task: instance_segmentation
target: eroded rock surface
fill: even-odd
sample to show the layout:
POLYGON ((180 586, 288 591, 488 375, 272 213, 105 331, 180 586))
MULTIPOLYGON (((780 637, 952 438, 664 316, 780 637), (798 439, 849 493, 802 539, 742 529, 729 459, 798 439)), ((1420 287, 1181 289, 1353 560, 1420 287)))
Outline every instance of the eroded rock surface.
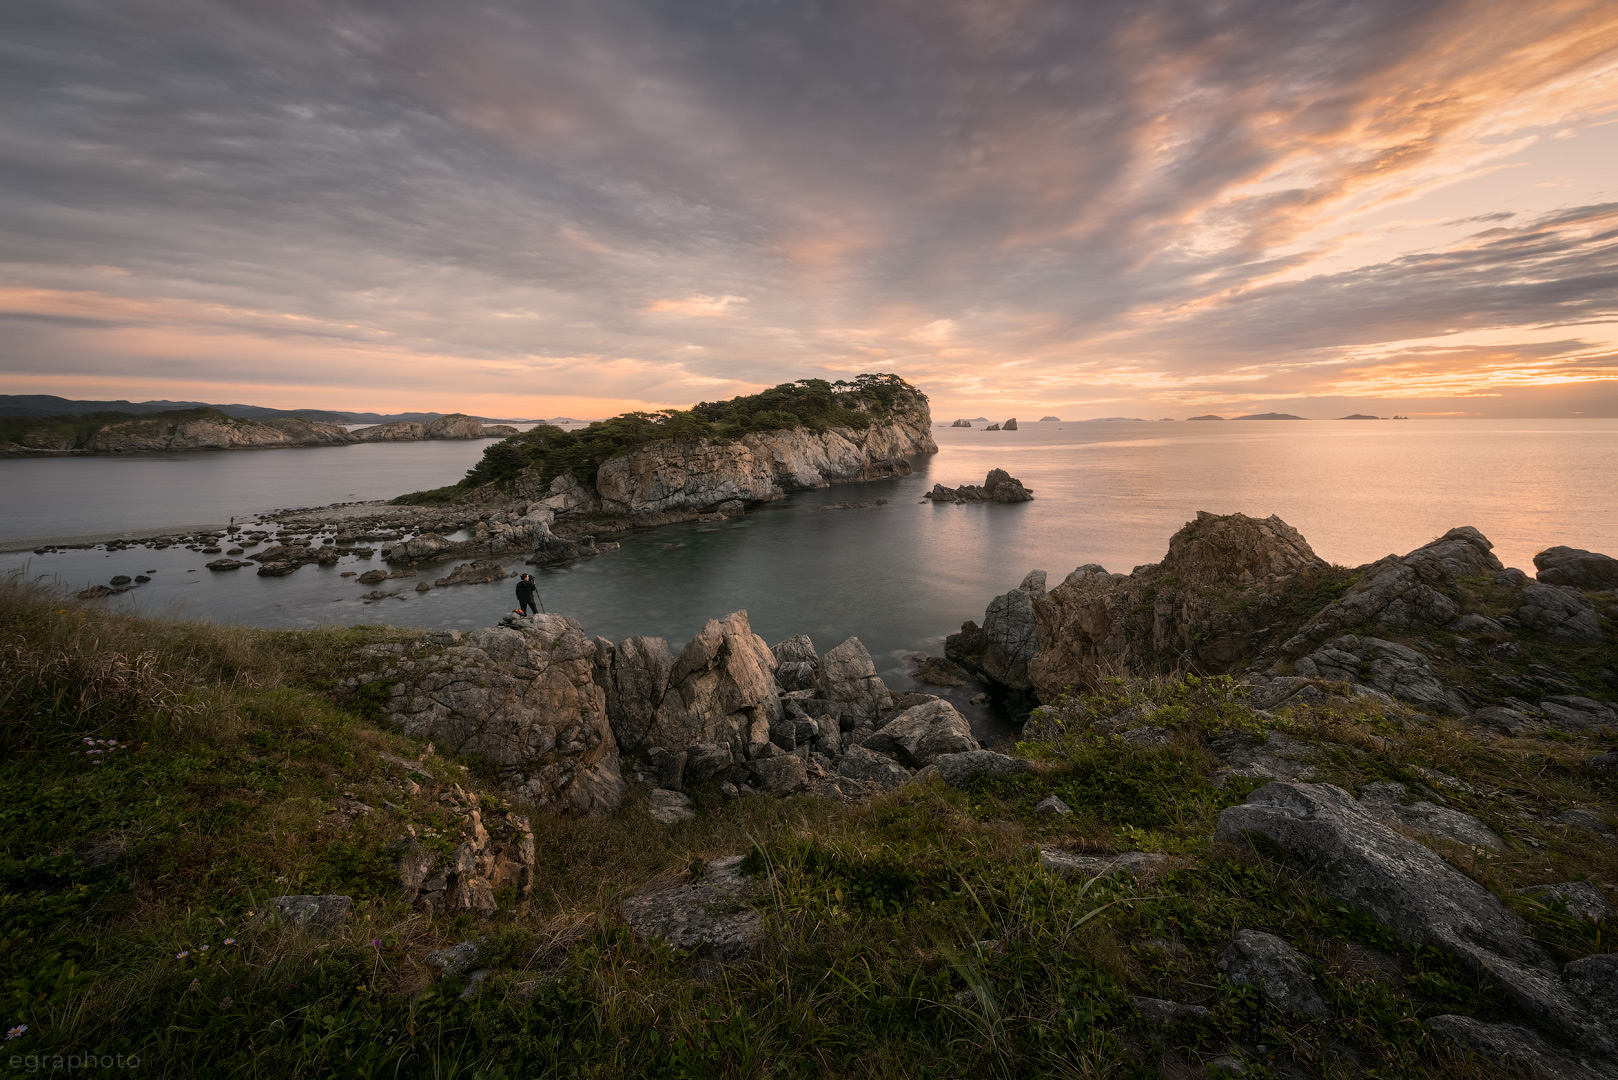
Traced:
POLYGON ((1555 546, 1542 551, 1534 556, 1537 580, 1550 585, 1566 586, 1582 590, 1618 589, 1618 560, 1604 554, 1563 546, 1555 546))
POLYGON ((1239 932, 1218 963, 1219 968, 1232 983, 1256 985, 1266 998, 1281 1011, 1290 1015, 1317 1018, 1326 1018, 1332 1014, 1306 969, 1307 959, 1283 939, 1267 932, 1245 929, 1239 932))
POLYGON ((743 856, 737 855, 708 861, 701 877, 690 883, 628 898, 619 907, 627 924, 642 938, 661 938, 675 948, 691 952, 696 959, 723 962, 742 958, 755 949, 762 935, 762 924, 757 912, 746 906, 754 894, 755 883, 740 871, 743 856))

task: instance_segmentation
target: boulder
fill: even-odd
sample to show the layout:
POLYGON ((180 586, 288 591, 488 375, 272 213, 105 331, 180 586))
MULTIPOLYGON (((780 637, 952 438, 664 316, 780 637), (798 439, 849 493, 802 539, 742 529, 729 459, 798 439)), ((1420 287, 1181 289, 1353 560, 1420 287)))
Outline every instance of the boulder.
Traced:
POLYGON ((648 795, 648 813, 655 820, 666 825, 672 825, 695 819, 696 814, 691 808, 692 800, 681 792, 664 789, 655 789, 648 795))
POLYGON ((1038 852, 1040 866, 1047 871, 1062 876, 1076 876, 1090 878, 1101 876, 1127 876, 1133 878, 1148 877, 1167 868, 1172 863, 1168 855, 1136 851, 1107 856, 1084 856, 1053 849, 1040 848, 1038 852))
POLYGON ((1593 922, 1614 917, 1615 913, 1598 886, 1588 881, 1576 881, 1528 887, 1515 890, 1521 895, 1530 897, 1548 906, 1561 909, 1574 918, 1593 922))
POLYGON ((534 882, 535 848, 533 833, 527 817, 507 811, 485 814, 476 796, 455 785, 439 799, 462 817, 461 838, 443 869, 428 879, 424 871, 431 868, 431 853, 418 851, 413 840, 408 842, 405 857, 400 860, 401 884, 406 888, 406 899, 429 915, 471 912, 488 915, 497 911, 496 892, 509 886, 520 903, 531 896, 534 882), (419 868, 424 880, 413 880, 419 868), (413 883, 418 887, 413 893, 408 887, 413 883))
POLYGON ((1618 711, 1613 705, 1578 695, 1556 695, 1539 701, 1540 711, 1559 728, 1572 731, 1580 731, 1618 726, 1618 711))
POLYGON ((910 772, 891 758, 862 746, 856 745, 849 748, 837 763, 837 775, 872 783, 881 788, 898 787, 912 778, 910 772))
POLYGON ((837 718, 842 729, 848 730, 868 724, 874 724, 892 708, 893 696, 879 677, 869 653, 857 637, 851 637, 829 651, 821 659, 821 668, 817 686, 818 696, 827 702, 827 711, 837 718))
POLYGON ((409 736, 431 739, 454 754, 479 754, 497 767, 502 785, 539 806, 577 812, 603 812, 616 808, 624 792, 618 749, 606 712, 606 694, 594 679, 596 647, 574 620, 544 613, 521 619, 508 616, 501 626, 466 632, 457 643, 422 658, 412 671, 400 673, 385 708, 409 736))
POLYGON ((1169 1000, 1138 996, 1134 996, 1132 1000, 1137 1012, 1149 1023, 1155 1026, 1166 1026, 1180 1023, 1188 1019, 1199 1019, 1208 1016, 1208 1009, 1201 1006, 1178 1003, 1169 1000))
POLYGON ((700 632, 688 642, 670 670, 667 687, 643 742, 672 749, 704 744, 725 746, 736 761, 754 757, 770 740, 771 725, 781 719, 780 689, 774 680, 775 658, 763 640, 751 632, 746 611, 738 611, 721 620, 709 620, 700 632))
POLYGON ((1053 794, 1048 796, 1035 805, 1034 812, 1040 815, 1054 815, 1063 816, 1072 814, 1072 808, 1057 796, 1053 794))
POLYGON ((290 895, 273 898, 272 903, 278 916, 283 923, 324 935, 335 933, 346 920, 352 904, 351 898, 345 895, 290 895))
POLYGON ((1564 546, 1555 546, 1536 554, 1533 560, 1537 571, 1536 578, 1546 584, 1594 591, 1618 588, 1618 560, 1606 555, 1564 546))
POLYGON ((1505 844, 1495 832, 1477 818, 1427 801, 1404 805, 1402 801, 1408 794, 1405 785, 1397 782, 1379 782, 1366 785, 1360 790, 1359 805, 1376 819, 1386 824, 1427 834, 1450 842, 1497 852, 1505 851, 1505 844))
POLYGON ((641 938, 661 938, 674 948, 691 952, 695 959, 719 962, 737 960, 751 953, 762 938, 763 926, 757 912, 746 906, 754 891, 754 883, 740 869, 744 857, 738 855, 708 861, 700 878, 690 883, 628 898, 621 903, 620 910, 626 922, 641 938))
MULTIPOLYGON (((221 558, 205 563, 206 568, 212 571, 218 571, 233 570, 250 566, 252 562, 226 558, 221 558)), ((130 579, 124 578, 125 583, 130 579)))
POLYGON ((1448 865, 1433 852, 1379 822, 1344 791, 1333 786, 1275 782, 1250 793, 1246 803, 1223 810, 1215 833, 1218 840, 1244 844, 1251 835, 1262 835, 1292 864, 1310 873, 1334 898, 1367 910, 1412 945, 1432 945, 1497 984, 1519 1015, 1558 1039, 1607 1057, 1618 1051, 1618 1043, 1558 979, 1548 958, 1528 936, 1524 922, 1486 889, 1448 865))
POLYGON ((943 755, 980 750, 979 744, 972 735, 969 723, 947 700, 935 699, 900 712, 862 742, 865 747, 878 752, 892 754, 909 767, 924 768, 943 755))
POLYGON ((933 686, 949 687, 965 685, 971 681, 971 676, 963 667, 947 658, 930 656, 922 656, 917 658, 917 667, 913 676, 916 681, 933 686))
POLYGON ((1571 644, 1599 644, 1604 637, 1598 615, 1590 601, 1575 588, 1534 582, 1523 589, 1523 603, 1515 615, 1523 626, 1560 642, 1571 644))
POLYGON ((1268 731, 1263 740, 1241 732, 1227 734, 1211 741, 1210 748, 1225 766, 1215 775, 1214 783, 1221 788, 1229 777, 1288 781, 1311 780, 1319 774, 1313 763, 1320 756, 1317 749, 1278 732, 1268 731))
POLYGON ((695 784, 714 780, 729 772, 734 763, 734 755, 729 747, 715 744, 694 744, 685 749, 685 761, 682 780, 686 784, 695 784))
POLYGON ((1218 963, 1218 967, 1233 984, 1256 986, 1268 1001, 1285 1014, 1319 1019, 1331 1016, 1332 1012, 1322 998, 1312 978, 1306 971, 1307 959, 1289 944, 1273 934, 1247 929, 1239 932, 1218 963))
POLYGON ((1438 1015, 1427 1020, 1428 1027, 1439 1040, 1464 1053, 1474 1053, 1489 1059, 1508 1061, 1540 1080, 1601 1080, 1605 1073, 1592 1070, 1554 1050, 1534 1031, 1509 1023, 1491 1023, 1457 1015, 1438 1015))
POLYGON ((928 769, 949 785, 958 788, 967 788, 974 779, 982 776, 1006 775, 1027 772, 1033 769, 1033 762, 986 750, 973 750, 962 752, 943 754, 935 758, 928 769))
POLYGON ((1503 706, 1490 706, 1469 714, 1464 718, 1465 722, 1492 729, 1515 737, 1533 729, 1534 723, 1526 714, 1518 710, 1503 706))
POLYGON ((779 795, 788 795, 804 790, 808 780, 805 759, 792 753, 778 756, 753 760, 748 766, 754 785, 763 791, 779 795))

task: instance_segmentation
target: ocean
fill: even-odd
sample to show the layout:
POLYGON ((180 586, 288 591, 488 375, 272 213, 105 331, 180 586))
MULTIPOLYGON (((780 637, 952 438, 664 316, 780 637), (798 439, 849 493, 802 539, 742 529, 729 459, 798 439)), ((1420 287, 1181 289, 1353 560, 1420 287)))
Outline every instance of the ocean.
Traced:
MULTIPOLYGON (((885 677, 902 679, 915 652, 941 652, 943 638, 1034 569, 1045 569, 1054 583, 1077 565, 1095 562, 1120 573, 1161 558, 1171 534, 1200 510, 1279 516, 1300 531, 1323 558, 1351 566, 1409 550, 1458 525, 1474 525, 1491 538, 1502 561, 1532 571, 1532 554, 1556 543, 1618 554, 1618 420, 1416 421, 1027 422, 1016 432, 935 427, 940 452, 917 460, 912 476, 800 493, 729 522, 676 525, 624 536, 620 550, 538 573, 545 607, 574 617, 593 635, 663 635, 678 647, 708 620, 742 608, 767 642, 807 632, 821 651, 854 634, 869 647, 885 677), (978 483, 996 466, 1022 479, 1037 498, 1021 505, 931 505, 920 498, 934 484, 978 483), (881 505, 832 511, 830 504, 877 500, 881 505)), ((0 460, 0 548, 28 549, 44 538, 134 536, 241 521, 276 509, 380 498, 454 482, 478 459, 487 442, 435 442, 256 451, 0 460)), ((113 608, 268 627, 304 627, 335 622, 466 628, 492 624, 513 606, 510 584, 449 587, 417 595, 412 578, 387 584, 398 595, 366 602, 370 589, 339 573, 378 565, 307 566, 285 579, 202 569, 211 557, 179 548, 109 552, 95 548, 42 555, 19 549, 0 556, 0 567, 57 580, 75 591, 118 575, 150 574, 152 582, 104 602, 113 608)), ((449 568, 423 569, 428 580, 449 568)))

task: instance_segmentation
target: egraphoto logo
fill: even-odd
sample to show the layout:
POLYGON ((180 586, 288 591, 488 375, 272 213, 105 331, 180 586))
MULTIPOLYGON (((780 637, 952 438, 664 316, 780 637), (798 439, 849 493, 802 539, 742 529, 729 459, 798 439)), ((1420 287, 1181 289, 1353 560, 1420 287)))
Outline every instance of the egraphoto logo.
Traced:
POLYGON ((27 1073, 68 1072, 95 1070, 105 1071, 138 1068, 141 1060, 139 1055, 107 1054, 103 1055, 70 1053, 66 1054, 12 1054, 7 1063, 11 1070, 27 1073))

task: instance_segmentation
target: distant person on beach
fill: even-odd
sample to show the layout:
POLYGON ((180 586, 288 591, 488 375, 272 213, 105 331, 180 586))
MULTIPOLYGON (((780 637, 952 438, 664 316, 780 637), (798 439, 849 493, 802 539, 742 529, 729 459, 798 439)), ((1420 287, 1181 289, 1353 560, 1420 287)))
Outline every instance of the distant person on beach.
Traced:
POLYGON ((537 585, 530 574, 524 573, 516 586, 516 595, 520 604, 519 613, 525 616, 539 612, 536 606, 537 592, 537 585))

